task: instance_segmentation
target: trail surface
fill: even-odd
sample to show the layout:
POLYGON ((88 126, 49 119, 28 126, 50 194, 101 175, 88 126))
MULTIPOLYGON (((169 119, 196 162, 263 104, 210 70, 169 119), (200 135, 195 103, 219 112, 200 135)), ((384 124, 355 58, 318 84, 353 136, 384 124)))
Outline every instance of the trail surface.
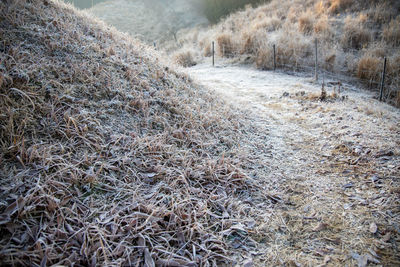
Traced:
POLYGON ((251 156, 255 166, 248 166, 250 174, 262 184, 262 193, 268 195, 275 205, 258 205, 254 218, 256 223, 251 236, 257 243, 257 249, 244 248, 248 253, 246 260, 258 265, 313 266, 361 266, 381 264, 389 266, 400 264, 400 213, 399 209, 400 145, 400 115, 399 110, 377 101, 369 94, 347 85, 341 85, 339 96, 333 94, 334 86, 327 87, 327 101, 320 101, 321 85, 314 82, 309 78, 291 76, 283 73, 260 71, 241 66, 221 66, 213 68, 205 63, 186 70, 195 81, 215 91, 216 97, 221 97, 244 113, 250 114, 250 122, 257 131, 248 134, 248 139, 243 141, 243 146, 251 146, 254 152, 251 156))

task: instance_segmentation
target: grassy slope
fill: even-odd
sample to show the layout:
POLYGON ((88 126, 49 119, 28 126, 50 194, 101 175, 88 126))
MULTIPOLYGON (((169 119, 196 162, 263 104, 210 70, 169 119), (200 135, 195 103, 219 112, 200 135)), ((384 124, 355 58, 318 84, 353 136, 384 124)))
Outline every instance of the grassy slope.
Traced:
MULTIPOLYGON (((210 45, 212 40, 216 41, 217 51, 220 56, 233 58, 248 57, 261 69, 269 69, 273 68, 272 44, 276 45, 278 67, 293 68, 297 70, 306 70, 311 72, 314 65, 314 39, 318 39, 319 45, 319 64, 324 71, 354 76, 366 82, 369 86, 376 88, 380 80, 384 56, 389 59, 387 82, 394 89, 399 88, 400 83, 399 79, 400 67, 399 61, 400 49, 400 2, 392 0, 378 1, 336 0, 304 0, 288 1, 274 0, 269 3, 254 9, 250 8, 233 14, 218 24, 203 33, 197 31, 182 38, 181 43, 185 50, 192 46, 193 51, 199 51, 206 56, 210 56, 210 45)), ((397 104, 400 105, 400 92, 397 97, 397 104)))
POLYGON ((226 230, 233 234, 232 224, 244 218, 237 196, 240 192, 254 188, 253 182, 238 168, 232 153, 239 135, 238 119, 227 109, 200 88, 195 87, 184 75, 178 74, 159 63, 154 51, 60 2, 44 0, 0 1, 0 107, 0 187, 0 265, 108 265, 190 265, 229 262, 226 230), (227 224, 216 224, 217 216, 231 209, 235 210, 227 224))

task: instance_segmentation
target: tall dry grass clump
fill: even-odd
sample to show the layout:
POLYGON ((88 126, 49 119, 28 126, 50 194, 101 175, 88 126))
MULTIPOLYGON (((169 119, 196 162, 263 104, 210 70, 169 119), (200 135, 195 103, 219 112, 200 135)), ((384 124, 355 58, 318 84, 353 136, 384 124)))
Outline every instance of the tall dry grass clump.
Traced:
POLYGON ((279 29, 281 27, 282 23, 282 22, 278 17, 274 16, 270 17, 266 17, 262 19, 257 19, 255 23, 253 24, 251 28, 255 30, 263 30, 269 32, 275 31, 279 29))
POLYGON ((375 3, 371 4, 371 6, 367 12, 368 16, 376 23, 380 25, 388 24, 391 20, 397 16, 398 16, 398 8, 399 2, 395 0, 389 1, 391 0, 387 1, 375 1, 375 3))
POLYGON ((310 9, 300 15, 298 22, 299 26, 299 29, 302 33, 307 35, 312 33, 314 28, 314 16, 310 9))
POLYGON ((284 67, 292 67, 296 69, 306 66, 310 64, 312 60, 311 56, 312 54, 313 40, 310 38, 305 36, 298 32, 288 29, 283 31, 277 36, 276 45, 276 54, 277 62, 284 67))
POLYGON ((220 56, 225 57, 233 57, 235 54, 236 50, 236 46, 233 38, 234 35, 230 33, 221 33, 216 37, 217 51, 220 56))
POLYGON ((173 58, 175 62, 176 63, 184 67, 190 67, 196 65, 197 63, 195 60, 195 58, 194 51, 190 49, 186 48, 182 48, 181 50, 174 53, 173 58))
POLYGON ((331 13, 338 13, 343 11, 354 3, 354 0, 329 0, 329 6, 327 10, 331 13))
POLYGON ((317 19, 314 25, 313 30, 317 38, 318 38, 325 41, 333 41, 335 34, 334 29, 333 29, 328 17, 329 16, 323 15, 321 17, 317 19))
POLYGON ((260 43, 258 46, 259 47, 255 55, 255 63, 257 68, 265 70, 274 68, 273 67, 273 50, 270 49, 271 44, 265 41, 260 43))
POLYGON ((256 40, 254 34, 251 32, 244 32, 241 37, 242 43, 240 53, 243 54, 254 54, 257 48, 256 40))
POLYGON ((358 50, 365 47, 369 44, 372 39, 372 34, 370 30, 364 27, 364 26, 359 19, 348 16, 345 20, 344 30, 343 35, 341 39, 342 46, 347 49, 354 49, 358 50))
POLYGON ((393 47, 399 47, 400 45, 400 17, 399 17, 396 19, 391 20, 389 24, 384 27, 383 32, 383 39, 386 43, 391 45, 393 47))
POLYGON ((359 60, 357 70, 357 77, 361 79, 371 81, 369 82, 377 81, 379 80, 380 74, 382 70, 382 60, 379 58, 372 55, 366 54, 359 60))

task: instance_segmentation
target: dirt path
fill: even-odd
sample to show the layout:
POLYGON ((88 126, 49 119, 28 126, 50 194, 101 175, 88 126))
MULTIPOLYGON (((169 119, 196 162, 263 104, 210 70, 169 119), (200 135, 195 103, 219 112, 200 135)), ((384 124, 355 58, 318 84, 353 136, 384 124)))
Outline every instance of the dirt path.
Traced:
POLYGON ((223 66, 211 68, 207 63, 187 69, 193 79, 214 91, 217 95, 244 112, 251 114, 251 122, 257 130, 257 138, 250 134, 242 145, 253 146, 257 160, 257 166, 252 174, 263 186, 263 193, 269 195, 275 204, 259 211, 255 217, 256 225, 251 236, 258 244, 256 249, 248 252, 247 259, 257 265, 312 266, 370 266, 382 264, 386 266, 400 265, 400 194, 400 114, 399 110, 374 100, 371 95, 346 85, 342 86, 340 96, 332 97, 333 87, 327 87, 328 101, 320 101, 321 86, 310 79, 279 73, 258 71, 249 67, 237 66, 223 66))

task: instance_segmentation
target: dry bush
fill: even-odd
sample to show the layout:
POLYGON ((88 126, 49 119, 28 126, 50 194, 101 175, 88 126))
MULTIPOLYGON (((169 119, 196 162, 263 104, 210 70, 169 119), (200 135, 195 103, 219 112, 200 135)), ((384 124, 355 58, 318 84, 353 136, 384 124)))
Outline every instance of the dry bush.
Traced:
POLYGON ((291 31, 287 29, 279 32, 279 35, 277 36, 276 49, 277 64, 281 64, 290 65, 295 68, 300 68, 305 65, 309 65, 311 63, 312 47, 313 47, 312 40, 298 32, 291 31))
POLYGON ((394 47, 396 47, 400 46, 400 16, 398 19, 392 20, 389 24, 384 27, 383 32, 383 40, 388 44, 394 47))
POLYGON ((175 63, 184 67, 190 67, 196 65, 197 63, 195 60, 194 51, 184 48, 183 49, 174 53, 173 58, 175 63))
POLYGON ((234 43, 233 36, 231 33, 220 33, 216 38, 217 50, 220 56, 225 57, 233 57, 236 51, 236 47, 234 43))
POLYGON ((378 82, 380 78, 380 74, 382 69, 382 59, 376 57, 369 54, 365 54, 358 62, 357 75, 357 77, 364 80, 368 80, 370 82, 378 82))
POLYGON ((273 68, 273 52, 272 54, 270 47, 268 50, 268 48, 266 49, 259 49, 256 54, 255 63, 257 68, 264 70, 271 69, 273 68))
POLYGON ((264 41, 259 43, 258 48, 256 52, 255 59, 255 63, 257 68, 266 70, 267 69, 272 69, 273 67, 273 51, 272 44, 269 43, 264 41))
MULTIPOLYGON (((208 57, 212 55, 212 42, 210 38, 209 39, 209 34, 202 34, 204 35, 200 40, 198 44, 199 50, 202 51, 202 55, 205 57, 208 57)), ((193 44, 190 45, 193 47, 193 44)))
POLYGON ((311 11, 309 9, 308 11, 301 14, 298 20, 299 28, 300 31, 304 34, 308 34, 312 33, 314 25, 314 17, 311 11))
POLYGON ((212 43, 209 42, 203 43, 200 47, 204 48, 202 50, 203 52, 203 56, 208 57, 212 56, 212 43))
POLYGON ((271 17, 267 17, 257 21, 252 24, 252 28, 255 30, 257 30, 261 29, 266 31, 269 32, 278 30, 281 26, 282 25, 282 21, 275 16, 271 17))
POLYGON ((389 23, 392 19, 398 15, 396 9, 387 1, 382 1, 377 4, 372 6, 368 11, 368 17, 372 19, 373 21, 379 25, 385 24, 389 23))
POLYGON ((314 9, 316 13, 316 14, 320 15, 325 13, 327 9, 325 4, 323 0, 319 1, 314 5, 314 9))
POLYGON ((358 19, 353 18, 349 15, 345 20, 341 42, 342 46, 347 49, 360 49, 367 46, 371 40, 372 39, 372 35, 370 30, 365 28, 359 21, 358 19))
POLYGON ((354 0, 329 0, 329 5, 328 12, 331 13, 338 13, 343 11, 351 5, 353 4, 354 0))
POLYGON ((333 39, 335 33, 334 32, 327 16, 321 16, 316 22, 313 29, 317 36, 322 39, 327 41, 333 39))
POLYGON ((255 41, 255 37, 254 34, 246 32, 243 33, 241 38, 242 42, 240 53, 243 54, 251 54, 255 53, 256 49, 257 49, 255 41))
POLYGON ((295 24, 298 19, 299 15, 299 11, 297 7, 292 7, 294 6, 290 7, 287 13, 286 18, 287 18, 286 21, 291 23, 294 24, 295 24))

